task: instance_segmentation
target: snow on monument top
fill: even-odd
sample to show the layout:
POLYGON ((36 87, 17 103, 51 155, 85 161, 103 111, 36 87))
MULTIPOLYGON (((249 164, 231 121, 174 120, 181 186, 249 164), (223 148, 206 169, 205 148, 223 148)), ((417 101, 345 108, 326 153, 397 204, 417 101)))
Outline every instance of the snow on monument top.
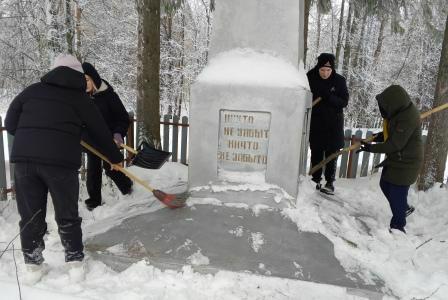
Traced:
POLYGON ((224 85, 243 85, 262 86, 286 88, 302 88, 309 89, 308 82, 302 62, 298 69, 293 65, 282 58, 276 57, 270 54, 257 51, 250 49, 235 49, 220 54, 211 59, 206 67, 197 78, 197 82, 224 85))

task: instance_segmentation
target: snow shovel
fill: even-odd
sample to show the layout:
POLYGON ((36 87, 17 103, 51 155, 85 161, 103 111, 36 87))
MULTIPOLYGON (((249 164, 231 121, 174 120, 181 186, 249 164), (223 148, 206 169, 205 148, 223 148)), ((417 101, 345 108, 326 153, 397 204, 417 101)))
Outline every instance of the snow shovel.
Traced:
POLYGON ((131 164, 140 167, 150 169, 158 169, 168 160, 172 153, 156 149, 150 146, 146 141, 139 145, 138 151, 124 144, 120 144, 118 145, 135 155, 131 160, 131 164))
MULTIPOLYGON (((187 197, 181 198, 173 194, 168 194, 160 190, 155 189, 149 185, 144 181, 133 174, 126 169, 118 165, 118 170, 123 173, 130 178, 141 185, 148 190, 160 201, 164 204, 171 209, 179 208, 185 206, 186 198, 187 197)), ((111 164, 109 160, 103 155, 91 146, 83 141, 81 141, 81 145, 100 158, 106 162, 111 164)))
MULTIPOLYGON (((332 154, 310 169, 308 175, 311 175, 324 166, 329 162, 334 159, 336 158, 343 153, 346 152, 352 151, 357 149, 361 146, 360 142, 352 145, 332 154)), ((448 108, 448 103, 443 104, 423 113, 420 115, 420 119, 424 119, 433 114, 440 111, 444 110, 448 108)), ((377 136, 375 135, 374 135, 370 137, 363 140, 363 141, 367 142, 371 142, 377 136)), ((316 100, 315 101, 315 102, 320 99, 320 98, 316 100)))

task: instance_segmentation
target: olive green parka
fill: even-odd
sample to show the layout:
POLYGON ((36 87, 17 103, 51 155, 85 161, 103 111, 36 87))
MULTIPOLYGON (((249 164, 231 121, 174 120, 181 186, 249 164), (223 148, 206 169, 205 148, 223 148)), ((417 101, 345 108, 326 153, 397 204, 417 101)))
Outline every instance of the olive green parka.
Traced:
POLYGON ((386 153, 386 159, 379 165, 385 168, 382 175, 383 180, 398 185, 410 185, 415 182, 419 173, 423 159, 423 148, 421 136, 421 127, 420 114, 416 106, 412 103, 408 94, 400 85, 391 85, 380 94, 376 96, 380 110, 384 118, 388 120, 388 124, 387 129, 388 133, 388 137, 383 143, 373 144, 370 147, 370 151, 374 153, 386 153))

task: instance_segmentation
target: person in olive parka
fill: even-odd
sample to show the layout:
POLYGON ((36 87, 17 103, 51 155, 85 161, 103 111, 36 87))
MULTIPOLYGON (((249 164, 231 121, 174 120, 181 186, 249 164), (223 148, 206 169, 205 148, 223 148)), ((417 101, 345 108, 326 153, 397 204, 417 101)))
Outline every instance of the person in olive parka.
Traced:
POLYGON ((405 232, 406 216, 413 212, 414 208, 407 203, 407 197, 409 188, 417 179, 423 160, 423 148, 421 136, 420 114, 416 106, 412 103, 408 94, 400 85, 391 85, 376 97, 381 114, 384 119, 383 132, 380 133, 372 140, 378 144, 369 144, 362 140, 362 147, 357 151, 364 151, 376 153, 386 153, 386 159, 376 167, 383 167, 380 182, 380 186, 390 205, 393 214, 390 224, 390 228, 399 230, 405 232))
POLYGON ((48 191, 51 195, 59 234, 65 252, 65 261, 73 265, 83 260, 84 256, 83 250, 81 222, 78 212, 79 183, 78 170, 81 165, 81 134, 84 129, 97 143, 98 148, 113 164, 115 169, 124 158, 110 137, 111 133, 104 122, 99 111, 85 93, 86 83, 81 64, 74 56, 61 54, 55 60, 52 69, 41 78, 40 82, 32 84, 23 91, 13 100, 8 109, 5 120, 5 126, 9 134, 14 136, 10 160, 15 164, 14 181, 17 206, 20 216, 20 230, 21 246, 27 270, 38 273, 42 270, 44 258, 42 253, 45 248, 44 237, 47 229, 46 216, 48 191))
MULTIPOLYGON (((311 163, 313 167, 320 162, 326 157, 337 151, 344 146, 344 130, 343 109, 348 105, 349 95, 345 78, 337 73, 335 69, 334 55, 329 53, 322 53, 318 58, 318 64, 311 70, 307 74, 308 79, 313 97, 313 102, 319 98, 322 100, 313 106, 311 119, 310 132, 311 163)), ((336 159, 328 163, 325 168, 325 177, 326 183, 324 187, 321 186, 322 168, 312 174, 312 179, 316 184, 316 189, 320 190, 325 193, 333 194, 336 169, 336 159)))
MULTIPOLYGON (((85 61, 82 65, 85 75, 87 83, 87 92, 100 111, 113 136, 111 136, 115 141, 118 147, 123 143, 123 139, 126 135, 130 122, 128 113, 125 108, 120 99, 110 84, 106 80, 102 79, 93 65, 85 61)), ((111 178, 123 195, 132 193, 132 181, 120 171, 112 170, 107 163, 103 163, 97 156, 87 151, 88 162, 87 163, 87 181, 86 183, 89 199, 85 200, 86 206, 90 211, 102 204, 101 188, 102 184, 102 168, 104 168, 106 175, 111 178)), ((90 142, 95 145, 95 140, 90 142)))

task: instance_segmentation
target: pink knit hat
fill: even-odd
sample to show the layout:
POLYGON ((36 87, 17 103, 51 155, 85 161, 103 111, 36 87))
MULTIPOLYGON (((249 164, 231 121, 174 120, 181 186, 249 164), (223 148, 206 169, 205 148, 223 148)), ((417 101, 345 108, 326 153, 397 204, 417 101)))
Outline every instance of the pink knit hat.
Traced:
POLYGON ((68 54, 59 54, 55 59, 51 68, 52 69, 53 69, 60 66, 65 66, 82 73, 84 73, 81 63, 73 56, 68 54))

